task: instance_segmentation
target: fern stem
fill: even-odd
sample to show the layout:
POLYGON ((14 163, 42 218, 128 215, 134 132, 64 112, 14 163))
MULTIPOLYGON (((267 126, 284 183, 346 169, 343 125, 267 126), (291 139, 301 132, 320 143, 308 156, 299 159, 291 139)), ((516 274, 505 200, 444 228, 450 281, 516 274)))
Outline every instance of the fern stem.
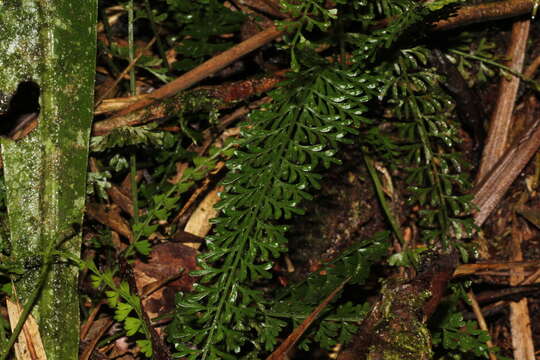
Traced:
MULTIPOLYGON (((221 316, 223 309, 226 300, 230 298, 230 292, 232 288, 232 280, 238 277, 232 276, 237 270, 241 257, 245 254, 244 250, 248 241, 248 237, 252 232, 260 212, 260 207, 250 210, 249 222, 246 227, 241 227, 246 235, 242 236, 242 242, 228 258, 229 259, 234 253, 234 262, 228 271, 228 275, 225 286, 225 290, 223 290, 224 296, 222 296, 218 305, 206 343, 203 349, 203 355, 202 360, 205 360, 211 345, 218 322, 221 322, 221 316)), ((269 194, 273 184, 272 180, 276 178, 281 167, 282 162, 286 149, 289 144, 287 141, 282 141, 278 150, 275 155, 270 174, 266 179, 264 190, 257 192, 258 198, 255 203, 262 203, 263 198, 269 194)), ((291 139, 294 132, 294 122, 289 122, 286 139, 291 139)), ((259 231, 255 232, 253 239, 259 239, 259 231)))
MULTIPOLYGON (((163 208, 165 203, 158 203, 155 208, 146 215, 145 219, 142 224, 141 229, 147 227, 154 219, 153 213, 163 208)), ((124 250, 124 254, 128 257, 132 254, 134 248, 134 244, 140 239, 142 235, 141 231, 134 233, 134 238, 132 243, 124 250)), ((217 152, 208 159, 211 161, 216 159, 236 144, 230 143, 217 152)), ((169 198, 178 190, 177 186, 172 186, 165 194, 164 199, 169 198)), ((195 168, 194 173, 202 171, 206 166, 206 164, 203 164, 195 168)), ((187 178, 183 178, 177 185, 188 181, 192 179, 187 178)))
POLYGON ((152 10, 149 0, 144 0, 144 5, 146 9, 147 14, 153 33, 157 40, 157 43, 158 51, 161 57, 163 62, 169 71, 171 70, 171 66, 169 62, 168 61, 164 48, 163 43, 160 36, 159 37, 159 32, 157 28, 152 10))
MULTIPOLYGON (((447 231, 449 226, 448 221, 448 212, 445 197, 439 177, 439 170, 436 165, 434 160, 434 156, 431 150, 432 145, 429 139, 424 117, 420 113, 417 119, 416 123, 421 140, 423 145, 425 160, 432 170, 428 173, 431 184, 435 186, 438 199, 437 203, 439 207, 440 213, 437 215, 438 221, 442 231, 442 243, 446 246, 447 231)), ((417 109, 418 107, 415 96, 411 96, 411 100, 415 105, 417 109)), ((405 78, 408 78, 405 73, 405 78)))
POLYGON ((522 81, 530 85, 536 91, 540 91, 540 83, 529 78, 525 76, 521 73, 509 67, 492 60, 476 55, 467 53, 456 49, 451 49, 448 51, 458 55, 485 63, 486 63, 503 70, 508 73, 519 78, 522 81))
POLYGON ((134 224, 139 224, 139 216, 138 199, 137 182, 136 178, 137 174, 136 159, 136 154, 130 154, 130 177, 131 191, 133 207, 133 218, 134 224))
POLYGON ((389 207, 384 194, 382 190, 382 186, 378 176, 373 165, 373 160, 368 156, 364 153, 363 157, 370 175, 374 184, 376 193, 380 203, 396 237, 397 237, 401 244, 404 245, 405 243, 401 230, 392 211, 389 207))
MULTIPOLYGON (((128 7, 128 43, 129 59, 130 65, 134 60, 134 28, 133 30, 134 24, 134 7, 133 0, 129 0, 128 7)), ((136 95, 135 69, 133 68, 129 71, 130 77, 130 91, 132 96, 136 95)))

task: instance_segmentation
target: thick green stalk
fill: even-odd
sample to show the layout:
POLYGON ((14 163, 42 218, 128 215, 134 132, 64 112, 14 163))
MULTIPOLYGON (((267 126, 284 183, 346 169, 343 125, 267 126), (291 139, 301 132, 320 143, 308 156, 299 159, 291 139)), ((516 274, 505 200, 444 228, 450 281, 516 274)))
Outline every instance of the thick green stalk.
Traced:
MULTIPOLYGON (((53 250, 60 250, 79 256, 81 241, 81 225, 84 206, 88 142, 92 118, 96 39, 95 28, 97 8, 97 0, 74 1, 70 0, 15 0, 0 2, 0 113, 7 110, 10 98, 21 82, 32 81, 40 88, 40 110, 38 127, 26 137, 17 141, 2 138, 2 152, 7 193, 7 202, 13 260, 20 262, 27 267, 27 273, 16 282, 17 293, 22 304, 26 304, 38 284, 41 266, 52 259, 46 257, 53 250)), ((48 360, 78 359, 79 320, 77 285, 78 268, 56 259, 51 265, 32 313, 38 321, 48 360)))

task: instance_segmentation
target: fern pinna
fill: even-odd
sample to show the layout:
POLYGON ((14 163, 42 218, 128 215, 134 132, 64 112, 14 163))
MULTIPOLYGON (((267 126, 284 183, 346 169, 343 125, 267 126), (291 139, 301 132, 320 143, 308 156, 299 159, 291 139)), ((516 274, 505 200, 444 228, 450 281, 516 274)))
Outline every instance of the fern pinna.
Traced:
POLYGON ((424 23, 434 13, 420 2, 406 0, 384 1, 336 1, 338 9, 324 9, 324 1, 310 0, 301 2, 283 2, 283 8, 299 20, 292 26, 290 20, 285 26, 294 30, 288 45, 294 50, 293 69, 279 89, 271 93, 273 103, 252 114, 242 128, 242 138, 233 158, 228 164, 230 171, 223 181, 225 188, 218 206, 222 214, 216 219, 214 235, 207 237, 207 252, 199 256, 200 270, 192 274, 200 277, 191 294, 179 294, 174 319, 168 330, 169 340, 176 345, 177 355, 195 359, 234 359, 248 354, 257 359, 258 349, 271 350, 283 324, 270 314, 273 304, 256 285, 271 277, 272 260, 286 249, 286 228, 277 221, 303 213, 298 206, 302 200, 311 199, 310 190, 318 188, 321 176, 315 172, 321 165, 327 166, 338 161, 334 157, 340 143, 350 141, 350 136, 375 125, 367 116, 371 102, 384 100, 384 89, 391 89, 396 79, 385 64, 382 55, 395 52, 393 48, 415 25, 424 23), (358 29, 368 29, 363 32, 347 33, 342 48, 352 53, 350 66, 336 60, 328 61, 313 50, 318 43, 310 41, 304 32, 317 27, 321 30, 331 29, 339 11, 358 29), (381 18, 393 18, 386 27, 374 26, 381 18))

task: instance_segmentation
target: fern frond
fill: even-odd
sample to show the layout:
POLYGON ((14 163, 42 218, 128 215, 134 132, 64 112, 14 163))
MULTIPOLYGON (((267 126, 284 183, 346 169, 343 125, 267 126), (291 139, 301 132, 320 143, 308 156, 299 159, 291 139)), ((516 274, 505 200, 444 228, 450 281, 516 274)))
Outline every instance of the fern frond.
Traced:
MULTIPOLYGON (((286 227, 277 222, 304 213, 299 207, 300 201, 312 199, 309 190, 319 188, 321 176, 315 172, 322 165, 327 167, 339 161, 334 157, 340 143, 350 141, 348 135, 359 133, 359 128, 366 129, 373 122, 366 117, 370 100, 382 99, 383 89, 391 89, 391 82, 396 77, 388 67, 374 66, 376 62, 430 13, 429 9, 417 2, 405 0, 391 2, 360 3, 353 6, 360 19, 364 16, 367 24, 380 15, 398 14, 387 28, 365 33, 357 33, 348 43, 354 47, 352 59, 353 65, 346 69, 339 63, 327 64, 307 47, 299 48, 296 66, 305 66, 303 71, 290 74, 282 87, 271 94, 274 102, 265 108, 252 114, 249 121, 242 128, 242 145, 228 163, 230 171, 224 180, 225 190, 217 207, 222 213, 215 221, 215 233, 207 238, 208 251, 199 257, 200 270, 192 274, 200 277, 191 294, 181 294, 177 301, 177 310, 169 331, 169 340, 174 343, 178 352, 176 356, 192 359, 233 359, 242 354, 257 352, 262 345, 269 351, 284 322, 271 316, 259 316, 269 309, 270 303, 256 287, 271 277, 272 260, 286 249, 286 227)), ((314 6, 321 1, 311 0, 307 2, 314 6)))
POLYGON ((355 132, 353 125, 366 120, 361 116, 365 109, 366 96, 360 96, 362 87, 370 83, 357 74, 329 67, 311 69, 302 75, 293 75, 285 83, 283 88, 272 94, 276 105, 254 113, 242 132, 246 146, 236 151, 234 160, 229 162, 230 171, 224 180, 225 190, 217 206, 222 214, 216 221, 215 235, 207 237, 209 251, 199 258, 202 269, 194 274, 201 276, 193 294, 186 295, 178 304, 179 310, 174 322, 176 336, 175 341, 180 356, 195 355, 189 344, 198 346, 202 358, 217 359, 223 355, 217 346, 224 343, 227 352, 238 352, 248 339, 243 334, 249 331, 249 319, 255 315, 256 305, 262 309, 266 302, 261 293, 246 286, 270 277, 271 260, 286 249, 285 226, 275 224, 276 220, 303 213, 297 206, 303 199, 312 199, 307 189, 319 187, 320 175, 313 172, 319 164, 326 166, 338 161, 334 158, 338 143, 346 141, 346 135, 355 132), (197 313, 204 308, 204 315, 197 319, 197 313), (209 263, 217 263, 218 267, 213 267, 209 263), (211 287, 204 285, 212 281, 211 287))

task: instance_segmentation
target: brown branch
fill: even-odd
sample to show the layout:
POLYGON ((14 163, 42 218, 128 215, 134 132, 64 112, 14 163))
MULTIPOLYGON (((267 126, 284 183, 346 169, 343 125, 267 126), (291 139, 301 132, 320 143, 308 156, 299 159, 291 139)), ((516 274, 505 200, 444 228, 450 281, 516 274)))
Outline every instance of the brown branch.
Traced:
POLYGON ((133 104, 119 113, 118 116, 125 115, 145 107, 157 100, 170 97, 179 92, 212 75, 247 54, 283 35, 283 31, 279 30, 274 27, 272 27, 260 32, 235 46, 212 58, 171 82, 156 90, 148 96, 133 104))
POLYGON ((283 360, 288 359, 288 354, 292 348, 309 327, 316 319, 319 315, 333 299, 350 279, 350 277, 346 279, 324 299, 300 325, 294 329, 294 330, 287 338, 271 355, 266 358, 266 360, 283 360))
POLYGON ((540 146, 540 119, 537 119, 524 133, 516 144, 508 150, 481 183, 478 184, 474 191, 474 198, 473 202, 479 209, 474 215, 474 221, 477 226, 481 226, 500 201, 510 186, 517 177, 540 146))
MULTIPOLYGON (((471 275, 488 270, 496 271, 507 272, 513 269, 526 267, 539 268, 540 270, 540 261, 534 261, 526 262, 520 261, 522 262, 492 262, 486 263, 464 264, 459 265, 455 270, 453 275, 454 277, 471 275)), ((524 284, 529 284, 532 282, 524 282, 524 284)))
POLYGON ((456 16, 443 20, 438 21, 435 25, 435 30, 447 30, 472 24, 490 21, 505 19, 531 13, 534 6, 534 1, 530 0, 509 0, 462 7, 457 11, 456 16))
MULTIPOLYGON (((488 333, 488 328, 480 307, 476 298, 472 290, 467 293, 467 296, 474 313, 480 328, 488 333)), ((498 360, 495 354, 489 350, 495 347, 491 339, 488 339, 486 342, 488 349, 488 355, 490 360, 498 360)))
MULTIPOLYGON (((283 79, 283 72, 279 72, 273 75, 259 79, 250 79, 222 85, 201 87, 193 90, 203 96, 217 100, 222 103, 217 105, 217 108, 224 109, 236 104, 236 102, 245 100, 257 94, 264 93, 276 87, 279 82, 283 79)), ((183 105, 181 97, 176 101, 162 101, 153 103, 148 107, 123 115, 117 115, 105 120, 97 122, 93 126, 93 135, 104 135, 116 128, 124 126, 132 126, 147 123, 156 119, 169 116, 181 110, 183 105)), ((138 102, 132 105, 140 103, 138 102)))
MULTIPOLYGON (((517 76, 513 76, 509 79, 501 77, 498 97, 495 108, 492 114, 485 146, 483 150, 482 157, 477 177, 478 182, 482 180, 486 173, 490 171, 494 165, 506 151, 509 140, 509 134, 512 122, 512 116, 520 80, 517 76)), ((517 72, 522 72, 530 25, 530 20, 527 20, 514 22, 510 44, 507 53, 507 57, 511 59, 507 66, 517 72)))
MULTIPOLYGON (((145 113, 131 114, 148 106, 158 100, 170 97, 224 68, 241 57, 283 35, 284 32, 274 27, 270 28, 260 32, 230 49, 214 57, 171 82, 156 90, 151 94, 143 97, 118 112, 115 116, 95 124, 93 128, 93 135, 104 134, 117 127, 141 124, 141 118, 155 118, 163 115, 159 108, 150 109, 145 113)), ((525 14, 533 10, 533 1, 527 0, 511 0, 500 2, 463 7, 457 11, 457 15, 446 20, 441 20, 435 24, 435 30, 443 30, 466 25, 473 23, 506 18, 525 14)))
MULTIPOLYGON (((520 360, 535 359, 535 354, 531 326, 531 320, 528 308, 528 299, 525 297, 517 301, 510 302, 510 325, 514 358, 516 360, 520 360)), ((522 230, 519 226, 524 227, 523 223, 519 222, 515 212, 512 213, 512 239, 511 244, 512 260, 517 261, 523 261, 522 245, 524 234, 522 230)), ((510 285, 517 285, 525 280, 522 269, 518 269, 519 271, 510 271, 510 285)))

